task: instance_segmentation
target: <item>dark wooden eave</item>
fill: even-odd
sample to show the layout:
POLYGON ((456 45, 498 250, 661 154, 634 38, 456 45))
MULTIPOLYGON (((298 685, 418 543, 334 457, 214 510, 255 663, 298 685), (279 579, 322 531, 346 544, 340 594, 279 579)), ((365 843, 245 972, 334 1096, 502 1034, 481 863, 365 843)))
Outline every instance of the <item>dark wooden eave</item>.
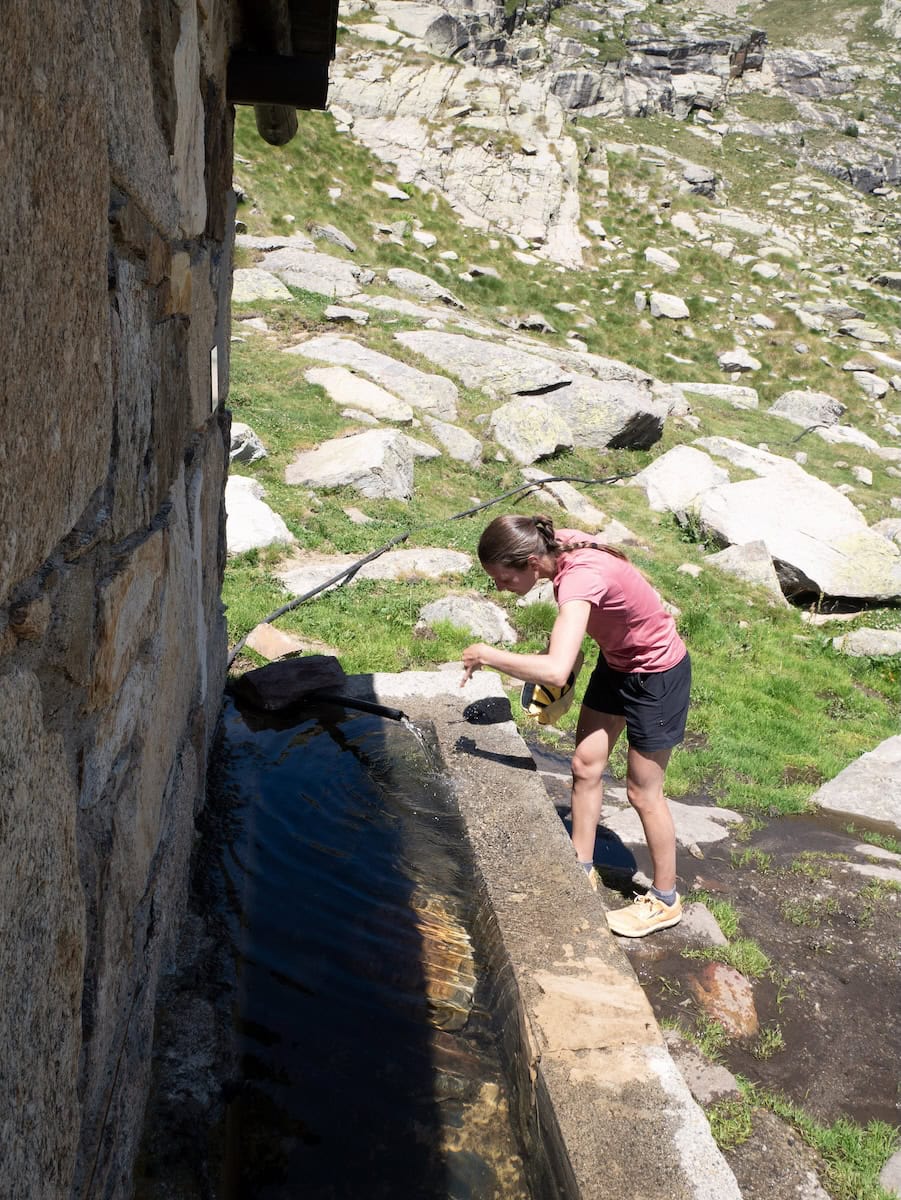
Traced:
POLYGON ((229 103, 254 106, 259 134, 272 144, 285 144, 296 131, 296 109, 324 109, 327 101, 329 63, 334 59, 338 13, 338 0, 238 0, 237 9, 238 26, 229 63, 227 85, 229 103))

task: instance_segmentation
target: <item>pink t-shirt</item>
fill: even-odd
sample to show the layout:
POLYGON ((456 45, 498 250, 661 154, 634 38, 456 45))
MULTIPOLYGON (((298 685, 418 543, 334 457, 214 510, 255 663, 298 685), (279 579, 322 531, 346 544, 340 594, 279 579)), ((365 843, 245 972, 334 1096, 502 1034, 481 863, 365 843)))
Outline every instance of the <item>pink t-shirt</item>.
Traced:
MULTIPOLYGON (((598 643, 609 666, 618 672, 660 672, 675 666, 686 655, 686 647, 678 633, 673 618, 663 607, 658 594, 639 571, 630 563, 604 551, 585 549, 560 555, 553 583, 555 597, 559 606, 573 600, 589 601, 591 608, 587 628, 588 634, 598 643)), ((591 540, 587 535, 571 530, 559 530, 555 532, 560 543, 591 540)))

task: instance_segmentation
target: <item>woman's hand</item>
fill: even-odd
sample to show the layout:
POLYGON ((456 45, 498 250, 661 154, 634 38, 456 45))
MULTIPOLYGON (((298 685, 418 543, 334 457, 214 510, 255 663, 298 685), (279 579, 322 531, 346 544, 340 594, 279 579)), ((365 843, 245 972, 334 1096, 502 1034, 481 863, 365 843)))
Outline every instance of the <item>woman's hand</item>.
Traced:
POLYGON ((463 677, 459 686, 463 687, 475 671, 487 664, 486 652, 490 653, 490 649, 485 643, 476 643, 469 646, 463 651, 462 656, 464 671, 463 677))

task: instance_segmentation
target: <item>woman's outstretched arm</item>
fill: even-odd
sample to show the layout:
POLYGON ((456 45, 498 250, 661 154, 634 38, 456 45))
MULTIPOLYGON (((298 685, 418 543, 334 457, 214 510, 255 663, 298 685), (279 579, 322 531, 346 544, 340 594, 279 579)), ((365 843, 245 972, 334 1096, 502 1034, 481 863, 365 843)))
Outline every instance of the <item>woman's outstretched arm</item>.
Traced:
POLYGON ((460 687, 465 684, 474 671, 482 667, 491 667, 522 681, 562 686, 567 680, 575 662, 586 632, 590 611, 589 601, 572 600, 562 606, 553 627, 548 650, 540 654, 522 654, 504 650, 482 643, 472 644, 463 651, 464 674, 460 687))

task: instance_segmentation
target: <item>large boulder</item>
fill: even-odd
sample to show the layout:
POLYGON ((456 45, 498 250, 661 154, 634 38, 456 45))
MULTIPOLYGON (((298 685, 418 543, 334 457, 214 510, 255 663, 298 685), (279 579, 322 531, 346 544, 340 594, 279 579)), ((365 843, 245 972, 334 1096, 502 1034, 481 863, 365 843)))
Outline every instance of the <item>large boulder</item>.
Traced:
POLYGON ((771 557, 763 540, 740 545, 730 546, 705 558, 705 562, 748 583, 762 587, 777 597, 782 603, 786 603, 771 557))
POLYGON ((398 333, 395 339, 402 345, 457 376, 467 387, 480 388, 490 396, 498 398, 547 391, 570 381, 574 373, 547 358, 507 346, 498 345, 462 335, 427 330, 398 333))
POLYGON ((665 453, 648 466, 626 481, 629 486, 641 487, 645 490, 650 508, 654 511, 669 511, 683 516, 701 493, 729 480, 728 472, 716 465, 708 455, 689 446, 680 445, 665 453))
POLYGON ((409 499, 413 493, 413 456, 406 438, 397 431, 374 429, 362 433, 329 441, 312 450, 301 452, 285 469, 285 483, 320 488, 352 487, 361 494, 370 498, 409 499))
POLYGON ((283 247, 265 254, 263 264, 265 270, 276 276, 286 285, 332 298, 347 298, 357 293, 375 278, 373 271, 356 265, 344 259, 318 252, 301 250, 290 247, 283 247))
POLYGON ((775 565, 783 591, 788 595, 816 594, 860 599, 885 600, 901 597, 901 553, 893 543, 868 528, 858 509, 835 489, 796 467, 795 471, 779 470, 760 478, 722 485, 705 491, 694 504, 703 529, 727 545, 739 545, 758 540, 764 541, 775 565))
POLYGON ((404 400, 413 407, 430 413, 444 420, 455 421, 457 414, 458 389, 453 381, 443 376, 425 373, 398 360, 362 345, 356 341, 333 334, 326 334, 311 338, 289 348, 284 352, 360 372, 388 391, 404 400))
POLYGON ((408 293, 421 300, 430 301, 438 301, 444 304, 458 308, 464 308, 463 303, 446 288, 428 276, 419 273, 406 268, 391 268, 387 273, 387 278, 389 282, 400 290, 408 293))
POLYGON ((495 441, 518 463, 526 465, 573 446, 573 434, 568 424, 553 408, 548 406, 543 398, 526 396, 512 400, 496 409, 491 418, 490 429, 495 441))
POLYGON ((874 749, 853 762, 837 776, 818 789, 810 799, 815 806, 844 815, 887 823, 901 832, 901 788, 897 787, 901 774, 901 734, 887 739, 874 749))
POLYGON ((669 404, 652 395, 648 389, 629 382, 606 382, 583 375, 574 377, 572 382, 547 394, 543 399, 569 424, 575 444, 596 449, 611 448, 646 449, 661 438, 669 404))
POLYGON ((818 425, 835 426, 846 409, 844 404, 825 393, 808 390, 792 390, 782 394, 767 411, 772 415, 780 416, 800 426, 807 427, 818 425))

